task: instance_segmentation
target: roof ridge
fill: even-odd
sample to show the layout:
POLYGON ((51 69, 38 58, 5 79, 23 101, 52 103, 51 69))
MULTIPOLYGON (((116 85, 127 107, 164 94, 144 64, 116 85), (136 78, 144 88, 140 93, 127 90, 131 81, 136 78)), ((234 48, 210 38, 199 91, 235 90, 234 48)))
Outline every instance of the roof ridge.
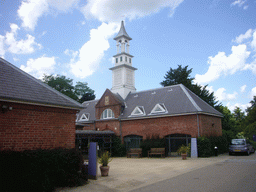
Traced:
POLYGON ((146 90, 141 91, 131 92, 131 94, 143 93, 144 92, 153 91, 163 89, 167 89, 173 87, 179 86, 181 84, 179 84, 175 85, 168 86, 157 88, 146 90))
POLYGON ((179 85, 190 101, 193 105, 198 111, 202 111, 202 110, 197 104, 188 92, 183 84, 179 84, 179 85))
MULTIPOLYGON (((192 94, 203 102, 208 105, 214 110, 218 113, 223 114, 220 112, 208 103, 205 101, 192 91, 187 88, 187 91, 188 89, 191 93, 192 94)), ((184 85, 183 86, 186 88, 184 85)))
POLYGON ((74 104, 80 106, 78 107, 82 107, 82 105, 78 102, 63 94, 46 84, 41 81, 42 80, 37 79, 31 75, 27 73, 21 69, 17 67, 9 62, 2 58, 0 58, 2 61, 3 62, 13 69, 19 72, 20 73, 21 73, 36 83, 37 83, 43 86, 49 90, 54 92, 60 96, 63 97, 68 100, 74 104))

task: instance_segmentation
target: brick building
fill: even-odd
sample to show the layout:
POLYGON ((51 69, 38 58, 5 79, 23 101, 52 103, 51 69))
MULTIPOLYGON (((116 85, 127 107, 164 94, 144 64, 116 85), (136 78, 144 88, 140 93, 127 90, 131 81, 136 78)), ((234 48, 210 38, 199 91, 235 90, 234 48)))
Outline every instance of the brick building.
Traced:
POLYGON ((18 151, 42 148, 43 149, 64 147, 67 148, 75 148, 75 125, 76 113, 83 107, 79 103, 53 89, 39 80, 34 78, 18 68, 1 58, 0 59, 0 150, 13 150, 18 151))
POLYGON ((99 100, 87 101, 82 104, 84 108, 77 116, 76 122, 77 126, 77 138, 80 144, 89 142, 96 139, 106 150, 110 145, 105 146, 105 140, 109 140, 111 134, 119 135, 126 145, 127 149, 139 147, 141 141, 148 136, 157 135, 166 139, 166 143, 168 154, 176 151, 181 144, 187 144, 191 142, 191 138, 196 138, 200 136, 218 136, 222 135, 221 119, 222 114, 209 105, 184 86, 182 84, 154 89, 137 92, 135 88, 135 82, 134 73, 137 69, 132 66, 132 60, 133 56, 129 54, 129 41, 133 39, 127 34, 122 21, 120 31, 114 39, 117 43, 117 54, 114 55, 115 61, 115 66, 111 68, 112 72, 112 90, 107 89, 99 100))

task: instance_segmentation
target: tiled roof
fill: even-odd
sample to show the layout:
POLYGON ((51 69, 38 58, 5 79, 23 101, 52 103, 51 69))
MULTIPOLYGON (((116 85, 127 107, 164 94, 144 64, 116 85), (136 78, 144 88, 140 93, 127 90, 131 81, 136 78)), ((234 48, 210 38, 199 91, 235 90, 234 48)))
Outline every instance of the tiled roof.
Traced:
MULTIPOLYGON (((126 119, 141 118, 139 119, 146 118, 164 116, 170 116, 192 114, 206 114, 223 117, 223 115, 218 111, 204 101, 183 85, 179 84, 180 85, 176 85, 138 92, 130 93, 123 102, 125 107, 122 115, 119 116, 119 118, 124 120, 126 119), (141 115, 132 115, 133 110, 138 107, 146 112, 141 115), (158 103, 163 110, 158 113, 153 113, 152 111, 158 103)), ((91 122, 95 120, 95 108, 89 108, 87 109, 83 109, 79 114, 80 117, 84 113, 90 113, 90 120, 91 122)), ((89 105, 92 107, 94 106, 90 104, 95 101, 88 102, 84 102, 83 105, 86 103, 90 103, 89 105)))
POLYGON ((51 106, 63 108, 71 108, 78 109, 83 108, 81 104, 52 88, 41 81, 33 77, 0 57, 0 100, 10 101, 17 102, 41 105, 51 106))

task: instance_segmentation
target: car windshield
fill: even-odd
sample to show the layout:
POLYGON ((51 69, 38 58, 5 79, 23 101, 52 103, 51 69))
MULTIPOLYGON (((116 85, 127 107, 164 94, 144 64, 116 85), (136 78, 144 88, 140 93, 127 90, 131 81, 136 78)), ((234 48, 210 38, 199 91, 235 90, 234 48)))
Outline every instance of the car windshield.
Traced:
POLYGON ((234 145, 245 145, 245 140, 243 139, 232 139, 231 144, 234 145))

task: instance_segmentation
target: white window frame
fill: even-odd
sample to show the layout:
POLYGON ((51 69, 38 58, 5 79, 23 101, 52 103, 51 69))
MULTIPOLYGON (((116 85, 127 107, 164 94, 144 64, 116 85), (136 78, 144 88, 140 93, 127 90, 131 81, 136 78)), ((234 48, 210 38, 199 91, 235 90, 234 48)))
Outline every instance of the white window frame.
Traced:
POLYGON ((143 106, 136 106, 133 111, 132 110, 131 116, 144 116, 145 115, 145 111, 143 106))
POLYGON ((155 114, 168 113, 168 112, 164 104, 165 103, 160 103, 156 104, 154 108, 152 110, 150 114, 151 116, 151 114, 155 114), (156 110, 159 109, 161 110, 156 110))
POLYGON ((102 112, 101 117, 101 119, 110 119, 115 118, 114 113, 111 109, 107 108, 109 109, 106 109, 102 112))
POLYGON ((89 121, 89 118, 90 114, 89 113, 86 113, 82 114, 79 120, 80 121, 89 121))

